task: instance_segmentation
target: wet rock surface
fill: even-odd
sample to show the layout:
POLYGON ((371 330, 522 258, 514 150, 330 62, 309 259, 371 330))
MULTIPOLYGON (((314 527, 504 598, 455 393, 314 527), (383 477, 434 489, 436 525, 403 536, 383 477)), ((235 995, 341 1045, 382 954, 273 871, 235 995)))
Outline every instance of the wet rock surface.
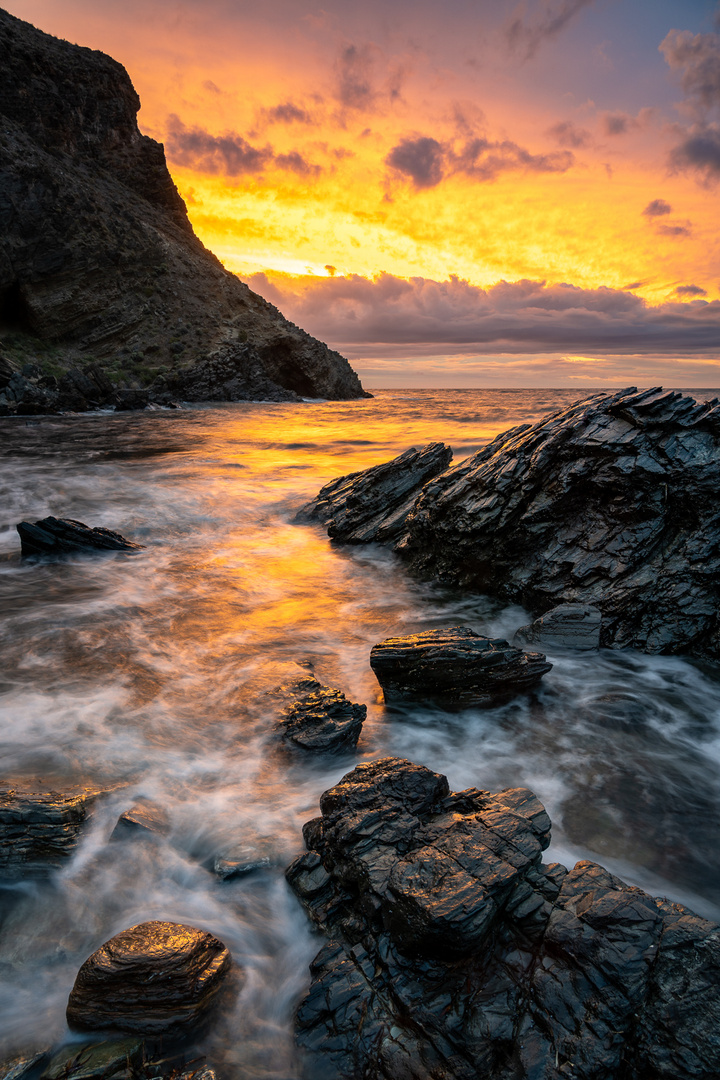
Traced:
POLYGON ((295 700, 287 707, 279 725, 281 735, 286 742, 305 751, 320 752, 340 752, 354 748, 358 741, 367 712, 367 707, 363 704, 350 702, 341 691, 325 686, 311 676, 307 676, 298 680, 290 690, 295 700))
POLYGON ((163 146, 138 130, 139 98, 124 68, 108 55, 59 40, 0 10, 0 115, 4 135, 0 147, 0 332, 3 342, 0 370, 0 415, 82 411, 98 407, 141 408, 150 400, 169 405, 176 385, 191 400, 295 400, 300 396, 348 399, 366 396, 347 360, 293 324, 220 264, 195 236, 183 202, 167 169, 163 146))
POLYGON ((388 639, 374 646, 370 654, 370 664, 381 686, 386 703, 405 701, 430 701, 448 708, 487 706, 528 690, 538 684, 543 675, 552 668, 542 653, 524 652, 502 639, 492 639, 479 635, 469 628, 453 627, 388 639))
POLYGON ((326 527, 331 538, 342 543, 392 542, 401 534, 409 512, 423 486, 431 479, 446 469, 452 458, 452 450, 443 444, 435 442, 420 450, 412 448, 391 461, 335 480, 323 487, 316 498, 299 512, 297 521, 319 521, 326 527))
POLYGON ((127 539, 120 534, 108 529, 90 526, 72 519, 58 519, 53 516, 34 522, 21 522, 16 526, 20 537, 22 555, 49 555, 53 556, 94 551, 140 551, 143 546, 127 539))
POLYGON ((388 758, 358 766, 320 798, 322 816, 304 826, 307 851, 287 869, 288 880, 316 925, 329 937, 311 966, 312 984, 296 1015, 296 1038, 302 1053, 301 1076, 321 1080, 544 1080, 573 1076, 588 1080, 676 1080, 715 1077, 720 1056, 720 928, 678 905, 651 897, 590 862, 581 862, 569 873, 558 864, 543 864, 542 853, 550 841, 550 821, 538 799, 525 788, 493 793, 473 789, 451 794, 445 777, 405 760, 388 758))
POLYGON ((529 645, 537 645, 550 649, 568 649, 580 651, 590 651, 598 649, 600 645, 602 617, 599 609, 586 605, 576 604, 558 605, 529 625, 518 628, 512 643, 521 649, 529 645))
POLYGON ((25 791, 11 786, 0 785, 0 879, 15 879, 42 876, 63 865, 75 849, 92 804, 99 794, 96 790, 86 789, 70 793, 25 791))
POLYGON ((224 945, 210 933, 190 926, 170 922, 150 921, 124 930, 104 944, 86 960, 78 973, 68 1001, 67 1020, 70 1027, 81 1031, 110 1029, 142 1035, 181 1035, 193 1032, 205 1021, 231 968, 230 955, 224 945))
POLYGON ((56 1052, 42 1070, 40 1080, 109 1080, 113 1077, 122 1077, 135 1075, 144 1061, 144 1041, 135 1037, 126 1038, 91 1044, 73 1044, 67 1045, 56 1052))
MULTIPOLYGON (((524 604, 538 617, 561 604, 584 604, 602 612, 601 646, 634 647, 653 653, 689 652, 716 658, 720 655, 720 523, 716 503, 720 472, 720 401, 701 403, 676 391, 629 389, 610 395, 595 394, 535 424, 509 429, 472 457, 449 468, 425 484, 410 509, 395 549, 416 573, 524 604)), ((345 495, 348 503, 370 474, 357 474, 345 495)), ((373 539, 381 538, 382 520, 375 522, 373 539)))
POLYGON ((170 823, 167 815, 163 808, 150 800, 144 799, 138 801, 120 815, 111 835, 110 840, 134 840, 141 839, 148 840, 157 839, 168 834, 170 827, 170 823))

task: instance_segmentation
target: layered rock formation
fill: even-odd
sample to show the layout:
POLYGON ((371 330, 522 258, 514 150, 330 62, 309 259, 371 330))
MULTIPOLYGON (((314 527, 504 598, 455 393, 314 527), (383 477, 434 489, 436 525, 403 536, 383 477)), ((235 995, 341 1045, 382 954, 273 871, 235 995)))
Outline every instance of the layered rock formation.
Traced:
POLYGON ((282 737, 294 747, 313 752, 338 752, 353 749, 357 744, 367 712, 366 705, 349 701, 341 691, 325 686, 312 677, 308 676, 297 681, 291 689, 295 700, 287 707, 279 725, 282 737))
MULTIPOLYGON (((611 395, 594 395, 537 423, 506 431, 472 457, 449 468, 425 484, 407 512, 395 549, 415 572, 524 604, 538 617, 561 604, 582 604, 598 609, 602 620, 600 643, 605 646, 638 648, 650 652, 688 652, 717 658, 720 653, 720 514, 716 505, 720 477, 720 401, 699 404, 682 394, 657 388, 638 393, 634 388, 611 395)), ((395 499, 377 500, 373 539, 381 538, 383 521, 393 521, 395 499)), ((357 475, 343 490, 342 498, 349 509, 370 473, 357 475)), ((317 498, 318 515, 325 505, 327 486, 317 498)), ((341 517, 343 506, 333 506, 334 519, 341 517)), ((398 472, 399 488, 405 476, 398 472)))
POLYGON ((88 552, 117 551, 139 551, 144 546, 128 540, 119 533, 100 527, 91 527, 81 522, 71 519, 60 519, 50 517, 34 522, 21 522, 16 526, 21 542, 21 555, 47 555, 54 556, 88 552))
POLYGON ((358 766, 320 798, 321 817, 304 826, 308 851, 288 868, 287 878, 318 928, 330 939, 311 964, 312 984, 296 1018, 297 1041, 303 1053, 302 1076, 311 1080, 551 1080, 572 1077, 583 1080, 712 1080, 720 1057, 720 928, 679 905, 653 898, 587 861, 571 870, 540 861, 550 839, 550 821, 537 797, 524 788, 492 794, 475 789, 451 794, 445 777, 405 760, 388 758, 358 766))
POLYGON ((20 790, 12 785, 1 785, 0 790, 0 879, 16 879, 44 875, 61 866, 74 852, 90 809, 99 792, 91 789, 62 793, 57 792, 20 790))
MULTIPOLYGON (((81 382, 84 366, 93 360, 112 385, 153 386, 153 398, 168 401, 180 392, 189 400, 291 399, 306 396, 340 399, 364 396, 359 380, 345 359, 289 322, 273 307, 224 269, 193 233, 183 202, 167 169, 162 145, 139 133, 136 116, 141 103, 123 66, 104 54, 58 40, 0 10, 0 339, 0 405, 5 412, 91 407, 98 402, 98 385, 75 391, 76 405, 70 405, 61 385, 63 373, 72 368, 81 382), (41 377, 54 381, 41 386, 27 365, 38 365, 41 377)), ((102 403, 114 403, 105 386, 102 403)))

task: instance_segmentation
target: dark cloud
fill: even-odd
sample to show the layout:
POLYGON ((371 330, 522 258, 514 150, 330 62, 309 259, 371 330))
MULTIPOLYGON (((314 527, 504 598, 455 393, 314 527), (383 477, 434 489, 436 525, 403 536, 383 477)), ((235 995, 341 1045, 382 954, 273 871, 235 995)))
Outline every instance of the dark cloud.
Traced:
POLYGON ((412 181, 416 188, 427 188, 435 186, 447 175, 460 173, 482 181, 492 181, 503 172, 521 170, 533 172, 566 172, 574 163, 574 155, 569 151, 556 151, 546 154, 534 154, 510 140, 495 142, 479 136, 469 139, 458 149, 427 136, 417 136, 402 140, 384 160, 390 167, 412 181))
POLYGON ((602 121, 604 133, 609 136, 615 136, 624 134, 637 123, 629 114, 623 113, 606 113, 601 117, 602 121))
POLYGON ((310 125, 314 122, 311 114, 306 110, 296 105, 292 102, 288 101, 268 109, 263 110, 263 115, 266 121, 271 124, 288 124, 297 123, 305 125, 310 125))
POLYGON ((583 289, 566 284, 550 285, 540 281, 501 282, 485 290, 454 276, 444 282, 418 277, 407 280, 384 273, 371 280, 357 275, 328 278, 269 278, 262 274, 254 276, 249 283, 294 321, 336 346, 414 346, 452 353, 554 353, 559 351, 680 355, 705 354, 715 356, 720 335, 720 301, 689 304, 679 298, 701 295, 681 286, 675 300, 654 308, 629 291, 609 288, 583 289))
POLYGON ((562 121, 554 125, 547 130, 546 134, 555 140, 559 145, 569 148, 579 148, 588 146, 591 140, 590 132, 582 128, 578 127, 570 121, 562 121))
POLYGON ((720 131, 714 126, 694 130, 670 152, 670 165, 673 170, 692 170, 697 172, 706 184, 714 184, 720 177, 720 131))
POLYGON ((521 53, 525 59, 531 59, 544 41, 552 38, 562 31, 569 22, 579 11, 593 2, 593 0, 540 0, 529 8, 526 3, 519 4, 505 25, 504 33, 511 50, 521 53))
POLYGON ((683 296, 698 297, 707 295, 707 290, 693 284, 688 284, 679 286, 674 290, 676 294, 683 296))
POLYGON ((643 215, 652 218, 669 214, 671 213, 672 207, 664 200, 659 198, 651 201, 642 212, 643 215))
POLYGON ((416 188, 428 188, 436 185, 443 179, 444 169, 445 151, 439 142, 429 136, 403 140, 391 150, 385 160, 389 166, 411 180, 416 188))
POLYGON ((689 222, 687 225, 676 224, 674 225, 662 223, 657 226, 656 232, 661 235, 674 237, 689 236, 693 233, 689 222))
POLYGON ((212 93, 217 94, 222 94, 222 92, 218 86, 214 82, 210 80, 205 80, 202 85, 207 90, 212 93))
POLYGON ((689 31, 671 30, 659 47, 670 67, 679 72, 682 89, 690 101, 701 108, 706 109, 720 104, 720 33, 693 34, 689 31))
POLYGON ((342 48, 335 64, 335 97, 343 109, 361 112, 373 112, 383 103, 395 101, 400 97, 403 74, 401 69, 397 68, 389 73, 381 71, 383 64, 383 55, 378 47, 368 42, 361 45, 347 44, 342 48))
POLYGON ((257 147, 235 132, 227 132, 217 137, 198 127, 188 128, 176 114, 168 116, 165 144, 168 157, 173 163, 201 172, 226 175, 231 177, 260 173, 270 165, 302 175, 318 174, 321 170, 319 166, 309 164, 297 151, 276 155, 271 146, 257 147))

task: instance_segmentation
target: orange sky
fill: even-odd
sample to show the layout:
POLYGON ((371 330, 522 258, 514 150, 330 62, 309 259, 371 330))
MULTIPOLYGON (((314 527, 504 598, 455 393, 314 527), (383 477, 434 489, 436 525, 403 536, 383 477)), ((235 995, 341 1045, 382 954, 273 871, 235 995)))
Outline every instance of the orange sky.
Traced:
POLYGON ((6 8, 51 33, 109 52, 126 66, 142 99, 141 130, 165 143, 168 161, 198 234, 223 261, 300 324, 345 352, 372 386, 405 381, 490 384, 659 381, 672 385, 716 385, 720 342, 720 244, 717 225, 720 170, 720 41, 715 3, 654 0, 533 0, 518 4, 473 0, 367 2, 360 6, 337 0, 319 6, 274 0, 259 5, 240 0, 145 0, 15 0, 6 8), (496 283, 526 280, 546 285, 507 294, 496 283))

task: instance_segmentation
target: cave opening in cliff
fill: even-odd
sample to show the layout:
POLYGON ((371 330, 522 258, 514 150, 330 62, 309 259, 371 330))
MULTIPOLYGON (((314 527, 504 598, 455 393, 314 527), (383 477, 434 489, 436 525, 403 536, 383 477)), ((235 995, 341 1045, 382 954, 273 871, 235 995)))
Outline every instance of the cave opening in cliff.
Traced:
POLYGON ((20 281, 16 281, 0 295, 0 331, 24 332, 30 334, 35 334, 35 329, 33 323, 32 312, 24 294, 20 281))

